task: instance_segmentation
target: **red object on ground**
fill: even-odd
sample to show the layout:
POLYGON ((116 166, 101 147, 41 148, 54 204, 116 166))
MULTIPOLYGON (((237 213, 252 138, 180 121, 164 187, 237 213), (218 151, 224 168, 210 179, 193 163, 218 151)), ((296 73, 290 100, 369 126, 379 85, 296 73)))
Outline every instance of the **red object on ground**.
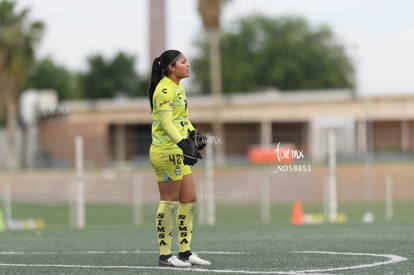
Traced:
POLYGON ((293 203, 292 215, 291 219, 291 223, 294 225, 302 225, 304 222, 304 215, 302 206, 302 202, 299 200, 295 200, 293 203))
POLYGON ((273 163, 276 164, 280 163, 281 164, 291 163, 295 160, 293 152, 294 152, 295 148, 292 144, 279 144, 276 146, 263 147, 261 146, 253 146, 248 149, 247 154, 248 159, 250 163, 259 164, 273 163))

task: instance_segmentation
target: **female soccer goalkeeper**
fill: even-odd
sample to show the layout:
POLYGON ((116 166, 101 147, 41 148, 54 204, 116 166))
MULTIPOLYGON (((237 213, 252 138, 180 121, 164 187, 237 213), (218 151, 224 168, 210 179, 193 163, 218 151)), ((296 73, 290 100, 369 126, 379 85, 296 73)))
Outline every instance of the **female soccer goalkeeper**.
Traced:
POLYGON ((150 87, 148 92, 152 113, 152 141, 150 149, 150 160, 157 178, 160 200, 156 218, 156 229, 158 237, 158 244, 160 253, 158 263, 162 266, 173 266, 210 265, 210 262, 202 259, 196 254, 191 252, 190 246, 192 237, 193 215, 196 201, 196 197, 191 168, 203 156, 198 152, 206 146, 205 136, 194 128, 188 117, 187 102, 185 91, 180 79, 190 77, 190 64, 184 55, 176 50, 167 50, 153 61, 150 87), (171 250, 173 231, 173 215, 176 210, 176 224, 178 231, 178 245, 179 249, 178 258, 172 255, 171 250), (190 145, 190 139, 194 140, 195 148, 190 145))

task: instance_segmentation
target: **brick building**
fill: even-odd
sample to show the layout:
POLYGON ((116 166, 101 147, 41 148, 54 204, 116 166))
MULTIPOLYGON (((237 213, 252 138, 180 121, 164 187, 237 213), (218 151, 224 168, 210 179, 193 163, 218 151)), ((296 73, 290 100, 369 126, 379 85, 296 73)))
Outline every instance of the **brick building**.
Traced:
MULTIPOLYGON (((211 132, 214 120, 219 116, 224 124, 224 137, 214 137, 225 142, 225 155, 243 157, 252 145, 269 146, 280 143, 289 143, 302 150, 306 157, 314 161, 324 161, 327 150, 327 131, 333 129, 337 137, 337 152, 340 157, 357 158, 365 156, 368 152, 398 154, 411 154, 414 150, 414 95, 360 96, 355 98, 351 91, 340 90, 336 91, 320 91, 285 93, 269 91, 240 95, 234 95, 223 97, 222 108, 218 108, 210 96, 189 96, 190 117, 194 125, 204 132, 211 132)), ((76 135, 80 135, 84 138, 85 161, 90 164, 104 165, 119 161, 133 161, 147 158, 148 150, 151 139, 151 116, 147 98, 71 102, 60 102, 60 108, 67 110, 65 114, 44 117, 38 124, 38 139, 39 149, 51 163, 61 163, 65 165, 72 165, 74 161, 74 140, 76 135)))

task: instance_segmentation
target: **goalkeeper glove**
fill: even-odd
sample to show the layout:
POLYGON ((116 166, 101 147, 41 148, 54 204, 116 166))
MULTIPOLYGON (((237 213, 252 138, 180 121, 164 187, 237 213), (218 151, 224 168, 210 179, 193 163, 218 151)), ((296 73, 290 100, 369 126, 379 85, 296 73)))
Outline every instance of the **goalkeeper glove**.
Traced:
POLYGON ((207 144, 207 136, 203 133, 197 129, 195 130, 190 131, 189 136, 194 142, 195 146, 196 149, 200 151, 200 150, 204 149, 207 144))
POLYGON ((184 164, 187 165, 191 165, 191 166, 197 163, 198 159, 202 159, 202 157, 200 153, 195 149, 191 147, 189 143, 186 139, 182 139, 181 141, 176 144, 182 149, 184 158, 184 164))

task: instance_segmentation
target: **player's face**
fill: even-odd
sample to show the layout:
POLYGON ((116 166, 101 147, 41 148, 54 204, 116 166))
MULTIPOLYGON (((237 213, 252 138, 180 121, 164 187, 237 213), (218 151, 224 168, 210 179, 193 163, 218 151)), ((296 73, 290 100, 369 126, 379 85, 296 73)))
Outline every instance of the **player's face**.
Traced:
POLYGON ((187 59, 183 54, 180 54, 179 58, 176 61, 174 66, 172 66, 172 71, 176 76, 179 79, 185 78, 190 76, 190 64, 187 59))

